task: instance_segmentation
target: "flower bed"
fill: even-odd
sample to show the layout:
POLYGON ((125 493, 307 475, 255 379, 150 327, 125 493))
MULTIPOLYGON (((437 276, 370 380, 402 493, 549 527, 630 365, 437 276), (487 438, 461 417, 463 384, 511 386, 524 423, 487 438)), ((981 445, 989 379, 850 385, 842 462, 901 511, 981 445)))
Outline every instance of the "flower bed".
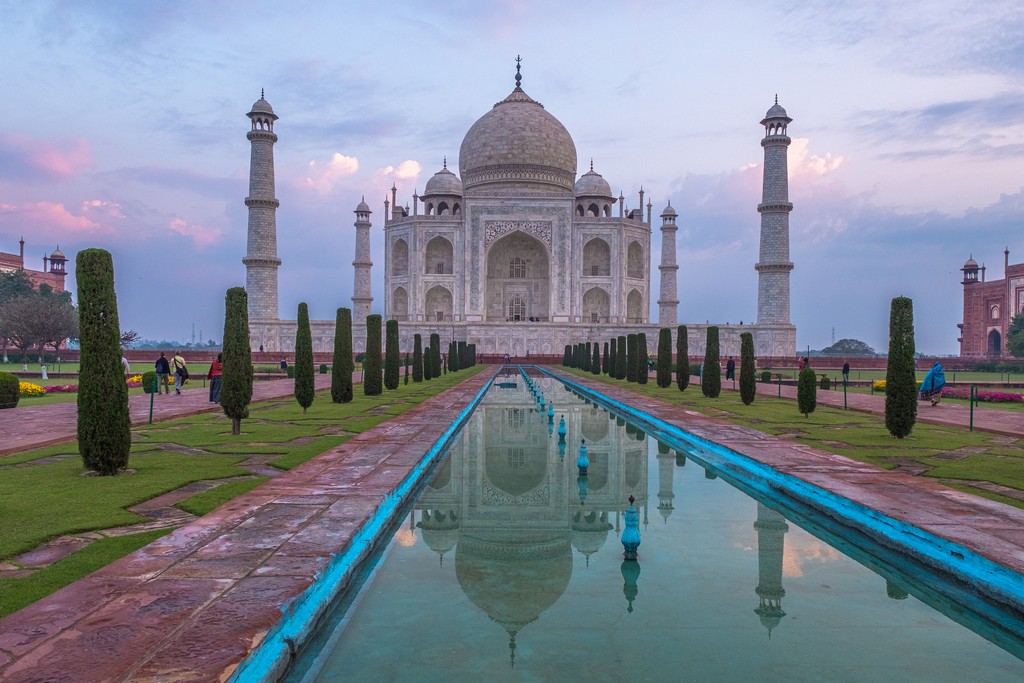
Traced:
POLYGON ((29 382, 21 381, 19 384, 19 392, 21 397, 40 396, 45 395, 46 391, 42 386, 29 382))
MULTIPOLYGON (((1007 403, 1016 402, 1024 402, 1024 394, 992 391, 977 391, 977 400, 981 402, 1007 403)), ((966 389, 944 387, 941 393, 942 397, 969 400, 970 398, 970 391, 966 389)))
MULTIPOLYGON (((872 389, 876 391, 885 391, 887 382, 884 378, 880 380, 876 380, 872 382, 872 389)), ((917 384, 918 390, 922 384, 922 380, 917 380, 916 384, 917 384)))

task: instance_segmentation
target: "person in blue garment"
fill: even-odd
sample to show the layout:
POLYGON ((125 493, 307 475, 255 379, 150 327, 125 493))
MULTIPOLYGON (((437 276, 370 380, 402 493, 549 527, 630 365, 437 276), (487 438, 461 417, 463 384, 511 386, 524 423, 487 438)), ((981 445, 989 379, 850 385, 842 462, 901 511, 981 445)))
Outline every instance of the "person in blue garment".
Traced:
POLYGON ((922 400, 929 399, 933 406, 937 405, 941 398, 941 391, 945 384, 944 370, 939 362, 936 362, 925 377, 920 388, 920 397, 922 400))

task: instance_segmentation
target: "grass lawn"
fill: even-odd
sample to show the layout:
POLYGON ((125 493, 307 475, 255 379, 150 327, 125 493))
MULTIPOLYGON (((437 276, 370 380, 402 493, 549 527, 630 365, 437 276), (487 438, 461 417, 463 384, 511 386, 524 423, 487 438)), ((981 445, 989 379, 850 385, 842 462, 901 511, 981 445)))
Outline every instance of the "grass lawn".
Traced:
MULTIPOLYGON (((356 385, 352 403, 333 404, 328 390, 317 392, 314 403, 305 414, 292 397, 251 405, 249 418, 242 421, 242 435, 232 437, 230 421, 219 412, 135 427, 129 467, 135 472, 115 477, 84 477, 76 443, 67 443, 10 456, 0 456, 0 561, 7 561, 55 537, 147 521, 127 508, 196 481, 227 479, 232 480, 181 502, 180 507, 194 514, 204 514, 265 481, 242 466, 250 456, 273 456, 268 464, 282 470, 290 469, 481 371, 488 366, 479 366, 421 383, 400 384, 398 389, 372 397, 363 396, 361 385, 356 385)), ((19 608, 145 544, 95 542, 49 568, 22 579, 0 579, 0 617, 19 608)))
POLYGON ((988 498, 1024 508, 1024 503, 973 486, 977 482, 986 482, 1024 491, 1024 441, 985 432, 917 423, 910 436, 900 440, 891 437, 885 427, 883 416, 820 406, 806 419, 798 412, 794 400, 777 398, 777 394, 758 383, 758 395, 750 406, 743 405, 738 392, 723 391, 717 399, 704 398, 698 385, 692 384, 682 393, 674 383, 663 390, 652 380, 646 385, 635 384, 560 366, 559 370, 587 379, 610 384, 690 410, 806 444, 816 448, 888 469, 902 467, 925 468, 924 476, 939 478, 954 487, 988 498))

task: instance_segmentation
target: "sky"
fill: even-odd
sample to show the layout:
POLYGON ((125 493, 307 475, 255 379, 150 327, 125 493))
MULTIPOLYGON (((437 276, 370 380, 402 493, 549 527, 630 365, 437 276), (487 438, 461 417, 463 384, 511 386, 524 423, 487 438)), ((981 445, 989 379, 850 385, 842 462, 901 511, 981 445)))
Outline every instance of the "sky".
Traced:
POLYGON ((244 284, 250 123, 245 115, 263 90, 277 114, 275 157, 281 318, 294 319, 298 302, 307 301, 313 319, 333 319, 336 308, 351 305, 354 206, 364 197, 371 206, 374 310, 383 308, 383 201, 393 183, 403 205, 446 160, 454 170, 465 131, 514 87, 515 56, 522 55, 523 89, 563 123, 576 141, 579 174, 593 166, 636 209, 641 186, 654 204, 652 255, 660 258, 659 214, 669 200, 678 212, 679 321, 692 323, 755 321, 763 128, 758 124, 776 95, 790 116, 791 290, 798 349, 823 347, 841 338, 859 338, 881 352, 888 346, 888 308, 894 296, 913 297, 918 351, 955 355, 962 312, 961 266, 970 255, 987 266, 987 279, 1002 279, 1005 247, 1012 263, 1024 262, 1024 4, 1017 0, 830 1, 576 2, 493 0, 369 3, 274 2, 2 1, 5 120, 0 130, 0 251, 17 253, 19 237, 26 240, 26 266, 35 270, 57 245, 70 257, 68 288, 74 291, 74 252, 94 246, 112 251, 121 326, 153 339, 222 339, 225 289, 244 284))

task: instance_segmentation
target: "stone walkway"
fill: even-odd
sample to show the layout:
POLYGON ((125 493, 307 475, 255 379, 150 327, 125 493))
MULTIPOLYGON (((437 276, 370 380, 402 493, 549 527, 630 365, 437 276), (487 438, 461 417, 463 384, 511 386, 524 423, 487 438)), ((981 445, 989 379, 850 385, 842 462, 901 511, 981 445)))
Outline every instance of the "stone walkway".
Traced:
MULTIPOLYGON (((484 372, 408 410, 401 418, 378 425, 120 560, 0 621, 0 680, 13 683, 33 681, 223 681, 260 642, 291 600, 303 592, 332 557, 342 551, 373 512, 494 373, 484 372)), ((621 386, 593 383, 595 389, 791 475, 960 543, 1015 571, 1024 573, 1024 511, 947 489, 935 481, 884 470, 639 396, 621 386)), ((211 409, 196 399, 195 413, 211 409)), ((66 430, 73 432, 73 420, 66 420, 66 430)))

